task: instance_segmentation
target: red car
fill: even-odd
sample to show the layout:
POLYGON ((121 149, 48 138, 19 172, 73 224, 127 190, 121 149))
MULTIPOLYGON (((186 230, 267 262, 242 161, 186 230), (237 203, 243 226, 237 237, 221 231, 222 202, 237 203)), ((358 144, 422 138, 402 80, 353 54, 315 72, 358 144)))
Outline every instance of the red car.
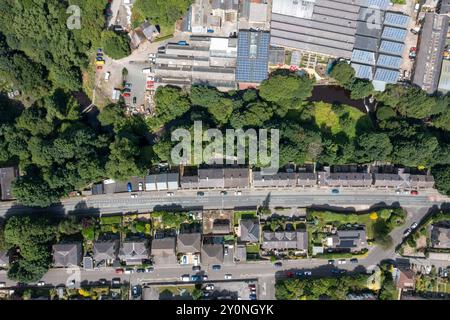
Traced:
POLYGON ((123 97, 130 97, 130 93, 129 92, 125 92, 124 94, 123 92, 123 97))
POLYGON ((154 83, 154 81, 147 81, 147 85, 153 85, 154 83))
POLYGON ((411 190, 410 194, 413 195, 418 195, 418 191, 416 190, 411 190))
POLYGON ((125 271, 121 268, 119 268, 115 270, 115 273, 118 274, 123 274, 124 272, 125 271))

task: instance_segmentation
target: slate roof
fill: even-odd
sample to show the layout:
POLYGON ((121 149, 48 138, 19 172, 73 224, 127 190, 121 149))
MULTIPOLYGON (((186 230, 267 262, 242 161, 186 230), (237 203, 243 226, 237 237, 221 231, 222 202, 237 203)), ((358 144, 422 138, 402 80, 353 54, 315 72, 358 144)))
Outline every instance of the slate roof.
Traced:
POLYGON ((279 231, 277 232, 263 232, 263 242, 262 247, 265 249, 290 249, 307 250, 307 233, 298 231, 279 231))
POLYGON ((0 251, 0 266, 8 266, 9 264, 9 258, 6 251, 0 251))
POLYGON ((182 233, 178 235, 177 248, 177 252, 184 253, 193 253, 200 252, 201 250, 201 234, 199 233, 182 233))
POLYGON ((260 234, 260 225, 258 220, 256 219, 241 219, 240 222, 240 233, 241 231, 240 239, 241 241, 254 243, 259 242, 260 234))
POLYGON ((176 252, 175 254, 176 238, 174 237, 166 237, 158 239, 153 239, 152 244, 152 248, 151 252, 153 257, 154 263, 157 265, 172 265, 177 263, 176 252))
POLYGON ((104 260, 115 260, 117 256, 118 252, 118 241, 104 241, 100 242, 94 242, 93 251, 94 255, 93 256, 94 260, 98 262, 104 260))
POLYGON ((53 265, 56 267, 67 267, 78 266, 81 264, 82 256, 82 243, 72 243, 70 244, 57 244, 53 245, 53 265))
POLYGON ((126 241, 122 242, 121 247, 119 251, 119 258, 124 261, 131 263, 138 263, 144 259, 148 259, 149 254, 147 247, 147 240, 139 240, 137 241, 126 241))
POLYGON ((201 254, 202 264, 209 265, 222 264, 224 260, 224 249, 222 244, 203 244, 201 254))

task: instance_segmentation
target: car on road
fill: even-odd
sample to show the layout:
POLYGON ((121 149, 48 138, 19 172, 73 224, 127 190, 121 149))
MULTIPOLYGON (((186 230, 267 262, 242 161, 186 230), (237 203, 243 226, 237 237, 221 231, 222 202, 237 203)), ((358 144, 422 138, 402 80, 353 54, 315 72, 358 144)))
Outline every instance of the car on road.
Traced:
POLYGON ((328 260, 328 264, 330 265, 334 265, 335 261, 333 260, 328 260))
POLYGON ((411 190, 410 193, 412 195, 417 195, 420 193, 416 190, 411 190))
POLYGON ((409 228, 405 230, 403 235, 405 236, 403 237, 407 237, 411 232, 412 231, 411 228, 409 228))
POLYGON ((346 260, 344 259, 339 259, 338 262, 338 264, 346 264, 346 260))
POLYGON ((131 198, 136 198, 139 196, 136 194, 131 194, 131 198))
POLYGON ((138 273, 145 273, 145 269, 143 268, 139 268, 135 271, 138 273))
POLYGON ((235 191, 235 195, 237 196, 241 196, 242 194, 242 192, 240 191, 235 191))
POLYGON ((220 194, 224 196, 225 195, 227 195, 227 192, 225 191, 221 191, 220 194))
POLYGON ((210 291, 214 290, 214 284, 208 284, 205 286, 205 290, 210 291))
POLYGON ((213 268, 211 269, 216 271, 221 269, 221 265, 214 265, 211 267, 213 268))
POLYGON ((170 197, 174 196, 174 193, 172 192, 167 192, 167 196, 170 197))
POLYGON ((115 273, 118 274, 123 274, 124 273, 124 269, 120 268, 119 268, 115 270, 115 273))
POLYGON ((416 222, 414 222, 411 226, 410 228, 412 229, 416 229, 418 227, 418 223, 416 222))
POLYGON ((45 286, 45 282, 43 281, 39 281, 37 284, 37 286, 41 287, 44 286, 45 286))
POLYGON ((279 268, 283 267, 282 266, 282 262, 275 262, 274 265, 274 267, 279 268))
POLYGON ((349 262, 354 263, 358 263, 358 259, 357 258, 353 258, 349 260, 351 261, 349 262))
POLYGON ((204 196, 204 192, 197 192, 197 196, 202 197, 204 196))
POLYGON ((189 282, 190 280, 190 276, 186 274, 187 275, 182 275, 181 277, 181 281, 185 282, 189 282))
POLYGON ((402 192, 402 190, 398 189, 394 192, 396 192, 396 194, 401 194, 402 192))
POLYGON ((126 274, 133 274, 135 270, 131 268, 127 268, 124 272, 126 274))
POLYGON ((132 186, 131 182, 128 182, 127 186, 127 190, 128 192, 132 192, 132 186))
POLYGON ((193 266, 192 269, 194 271, 200 271, 201 270, 201 266, 197 265, 198 266, 193 266))
POLYGON ((232 274, 225 274, 224 277, 224 279, 228 279, 226 280, 232 279, 232 274))
POLYGON ((149 272, 154 272, 154 268, 152 267, 147 267, 145 270, 145 272, 151 273, 149 272))
POLYGON ((103 278, 101 279, 99 279, 98 283, 101 285, 106 285, 107 284, 107 280, 103 278))
POLYGON ((332 189, 331 192, 333 194, 339 194, 339 190, 337 189, 332 189))
POLYGON ((112 281, 112 285, 120 285, 121 281, 121 279, 119 278, 113 278, 112 281))
POLYGON ((312 271, 305 271, 304 274, 306 276, 312 276, 312 271))
POLYGON ((179 41, 178 40, 177 45, 182 46, 186 46, 189 44, 185 41, 179 41))

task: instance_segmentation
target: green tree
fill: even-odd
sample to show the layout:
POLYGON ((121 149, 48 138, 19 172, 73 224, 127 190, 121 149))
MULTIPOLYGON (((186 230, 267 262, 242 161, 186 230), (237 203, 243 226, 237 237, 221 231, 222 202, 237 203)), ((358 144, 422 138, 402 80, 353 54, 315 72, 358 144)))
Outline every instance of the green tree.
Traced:
POLYGON ((330 76, 336 80, 341 86, 345 86, 347 84, 351 81, 355 74, 354 70, 348 62, 342 61, 333 66, 330 76))
POLYGON ((162 31, 163 33, 166 28, 170 30, 174 23, 183 16, 193 2, 193 0, 177 0, 155 1, 136 0, 133 6, 133 22, 136 26, 140 22, 142 22, 147 19, 153 23, 161 26, 162 31))
POLYGON ((440 192, 446 195, 450 196, 450 165, 441 165, 433 167, 432 172, 433 175, 435 180, 435 186, 439 191, 440 192))
POLYGON ((354 79, 349 82, 346 86, 345 85, 346 89, 350 90, 350 95, 351 99, 363 99, 371 95, 374 90, 374 88, 371 82, 367 80, 354 78, 354 79))
POLYGON ((230 123, 232 127, 236 128, 253 127, 260 127, 267 121, 272 118, 273 113, 272 109, 264 102, 253 102, 246 106, 244 110, 240 110, 240 112, 233 113, 230 119, 230 123))
POLYGON ((365 133, 358 137, 357 143, 358 145, 357 155, 361 162, 387 161, 392 152, 393 148, 388 135, 384 133, 365 133))
POLYGON ((150 126, 155 129, 166 124, 170 121, 176 119, 180 117, 187 112, 190 108, 190 104, 186 94, 179 88, 175 87, 165 86, 167 87, 159 87, 157 91, 155 96, 156 108, 156 116, 150 119, 150 126))
POLYGON ((118 34, 112 31, 103 31, 101 36, 102 46, 105 53, 109 56, 114 59, 121 59, 129 55, 130 55, 131 51, 128 37, 125 35, 118 34))

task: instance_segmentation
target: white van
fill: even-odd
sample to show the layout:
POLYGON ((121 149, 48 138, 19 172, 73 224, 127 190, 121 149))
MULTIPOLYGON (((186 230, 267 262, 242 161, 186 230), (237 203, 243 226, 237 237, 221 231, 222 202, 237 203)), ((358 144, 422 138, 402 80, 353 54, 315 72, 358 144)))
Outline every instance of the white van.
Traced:
POLYGON ((105 79, 105 81, 109 81, 109 80, 111 73, 111 71, 110 73, 109 71, 105 73, 104 81, 105 79))

